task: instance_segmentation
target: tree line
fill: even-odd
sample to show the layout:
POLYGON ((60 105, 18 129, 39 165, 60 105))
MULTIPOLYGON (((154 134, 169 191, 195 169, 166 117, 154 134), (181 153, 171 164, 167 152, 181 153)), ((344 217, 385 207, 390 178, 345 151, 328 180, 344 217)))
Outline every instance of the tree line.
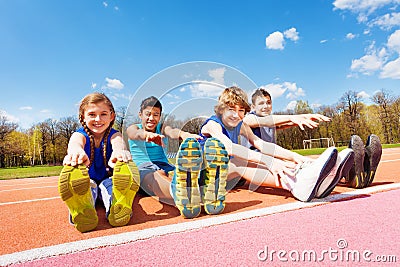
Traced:
MULTIPOLYGON (((341 97, 337 103, 329 106, 322 106, 313 109, 306 101, 298 101, 294 110, 285 112, 277 112, 273 114, 289 114, 319 113, 331 118, 332 122, 322 122, 318 128, 301 130, 297 127, 278 131, 277 138, 277 144, 288 149, 298 149, 303 148, 303 140, 326 138, 330 138, 334 141, 336 146, 347 145, 352 134, 358 134, 364 141, 371 132, 378 135, 383 143, 400 143, 400 97, 392 94, 388 91, 382 90, 374 94, 371 98, 372 104, 367 106, 363 101, 358 92, 349 90, 341 97)), ((73 132, 81 126, 76 116, 65 117, 57 120, 51 118, 36 124, 27 130, 20 131, 18 124, 8 120, 6 116, 0 114, 0 168, 17 166, 50 165, 60 165, 67 151, 68 142, 73 132)), ((164 115, 164 124, 197 134, 205 118, 196 118, 184 120, 178 120, 173 116, 164 115)), ((114 127, 118 130, 123 131, 126 112, 126 107, 118 107, 114 127)), ((177 152, 179 145, 179 140, 169 140, 167 150, 169 152, 177 152)), ((132 122, 139 123, 139 118, 134 118, 132 122)))

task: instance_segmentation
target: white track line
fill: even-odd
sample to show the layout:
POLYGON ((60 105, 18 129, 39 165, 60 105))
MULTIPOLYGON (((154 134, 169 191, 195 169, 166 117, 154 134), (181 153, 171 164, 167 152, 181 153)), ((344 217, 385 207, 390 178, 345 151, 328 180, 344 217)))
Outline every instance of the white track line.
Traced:
POLYGON ((400 159, 396 159, 392 160, 384 160, 380 161, 380 163, 384 163, 391 162, 400 161, 400 159))
POLYGON ((24 190, 36 189, 49 188, 54 188, 58 186, 43 186, 41 187, 36 187, 22 188, 8 189, 4 190, 0 190, 0 193, 5 192, 17 191, 24 190))
POLYGON ((39 199, 25 200, 12 202, 8 202, 0 203, 0 206, 10 205, 14 204, 27 203, 33 202, 44 201, 57 199, 61 198, 58 196, 56 197, 43 198, 39 199))
POLYGON ((10 187, 25 186, 36 185, 36 186, 40 185, 49 184, 54 184, 58 182, 56 181, 51 181, 45 182, 46 181, 42 182, 28 183, 19 184, 17 183, 9 184, 0 184, 0 185, 2 188, 5 187, 10 187))
POLYGON ((114 246, 157 237, 169 234, 200 229, 205 227, 223 224, 277 213, 326 204, 331 202, 378 192, 391 190, 400 188, 400 183, 393 184, 389 184, 359 189, 341 194, 330 195, 324 199, 316 200, 307 203, 303 202, 296 202, 248 211, 218 216, 175 224, 156 227, 108 236, 94 238, 56 245, 28 250, 0 256, 0 266, 25 262, 84 251, 101 247, 114 246))

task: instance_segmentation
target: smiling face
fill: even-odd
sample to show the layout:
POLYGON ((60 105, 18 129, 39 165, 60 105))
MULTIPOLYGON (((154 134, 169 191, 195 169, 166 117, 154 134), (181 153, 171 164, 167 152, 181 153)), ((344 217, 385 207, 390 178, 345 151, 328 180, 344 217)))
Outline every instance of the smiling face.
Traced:
POLYGON ((100 102, 95 104, 93 103, 88 104, 85 109, 83 115, 84 120, 89 130, 97 137, 102 137, 106 130, 110 125, 110 123, 115 119, 115 114, 105 102, 100 102))
POLYGON ((221 119, 223 124, 228 128, 233 128, 237 126, 243 119, 245 115, 246 111, 245 108, 239 105, 235 105, 233 106, 229 106, 225 108, 221 115, 221 119))
POLYGON ((255 111, 256 115, 264 117, 270 115, 272 111, 272 101, 270 97, 268 96, 258 96, 252 105, 252 109, 255 111))
POLYGON ((142 122, 142 127, 147 131, 152 132, 156 132, 156 128, 161 118, 161 108, 149 106, 145 108, 140 112, 139 111, 139 116, 142 122))

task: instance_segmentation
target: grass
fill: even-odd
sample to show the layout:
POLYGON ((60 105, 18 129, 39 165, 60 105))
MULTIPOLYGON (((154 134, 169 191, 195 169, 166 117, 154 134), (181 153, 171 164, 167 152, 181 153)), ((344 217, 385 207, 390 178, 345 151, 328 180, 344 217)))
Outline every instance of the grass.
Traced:
MULTIPOLYGON (((36 166, 32 167, 28 166, 23 168, 19 167, 9 168, 0 168, 0 180, 24 178, 44 177, 51 176, 57 176, 61 173, 62 166, 36 166)), ((306 149, 292 150, 295 152, 305 156, 314 155, 318 155, 322 153, 326 148, 315 148, 313 149, 306 149)), ((400 144, 383 144, 382 147, 385 148, 389 148, 400 147, 400 144)), ((341 146, 343 147, 338 147, 338 152, 344 149, 348 146, 341 146)), ((171 164, 175 164, 175 159, 169 159, 171 164)))
POLYGON ((61 173, 62 166, 29 166, 25 167, 20 167, 4 168, 0 168, 0 180, 14 179, 25 178, 46 177, 51 176, 57 176, 61 173))

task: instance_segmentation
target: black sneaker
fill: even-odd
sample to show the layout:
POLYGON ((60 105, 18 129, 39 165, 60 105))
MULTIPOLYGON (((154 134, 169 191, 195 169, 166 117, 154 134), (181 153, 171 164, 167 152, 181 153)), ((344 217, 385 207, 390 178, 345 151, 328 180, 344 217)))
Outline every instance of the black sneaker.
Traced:
POLYGON ((366 183, 366 179, 364 170, 364 166, 365 148, 362 139, 357 135, 352 135, 349 144, 349 148, 353 149, 354 153, 354 164, 352 168, 351 168, 347 177, 346 178, 346 185, 347 185, 354 188, 364 188, 366 183))
POLYGON ((380 161, 382 153, 382 146, 379 137, 376 135, 372 134, 368 137, 365 149, 364 170, 366 178, 364 187, 370 186, 374 178, 376 170, 380 161))

